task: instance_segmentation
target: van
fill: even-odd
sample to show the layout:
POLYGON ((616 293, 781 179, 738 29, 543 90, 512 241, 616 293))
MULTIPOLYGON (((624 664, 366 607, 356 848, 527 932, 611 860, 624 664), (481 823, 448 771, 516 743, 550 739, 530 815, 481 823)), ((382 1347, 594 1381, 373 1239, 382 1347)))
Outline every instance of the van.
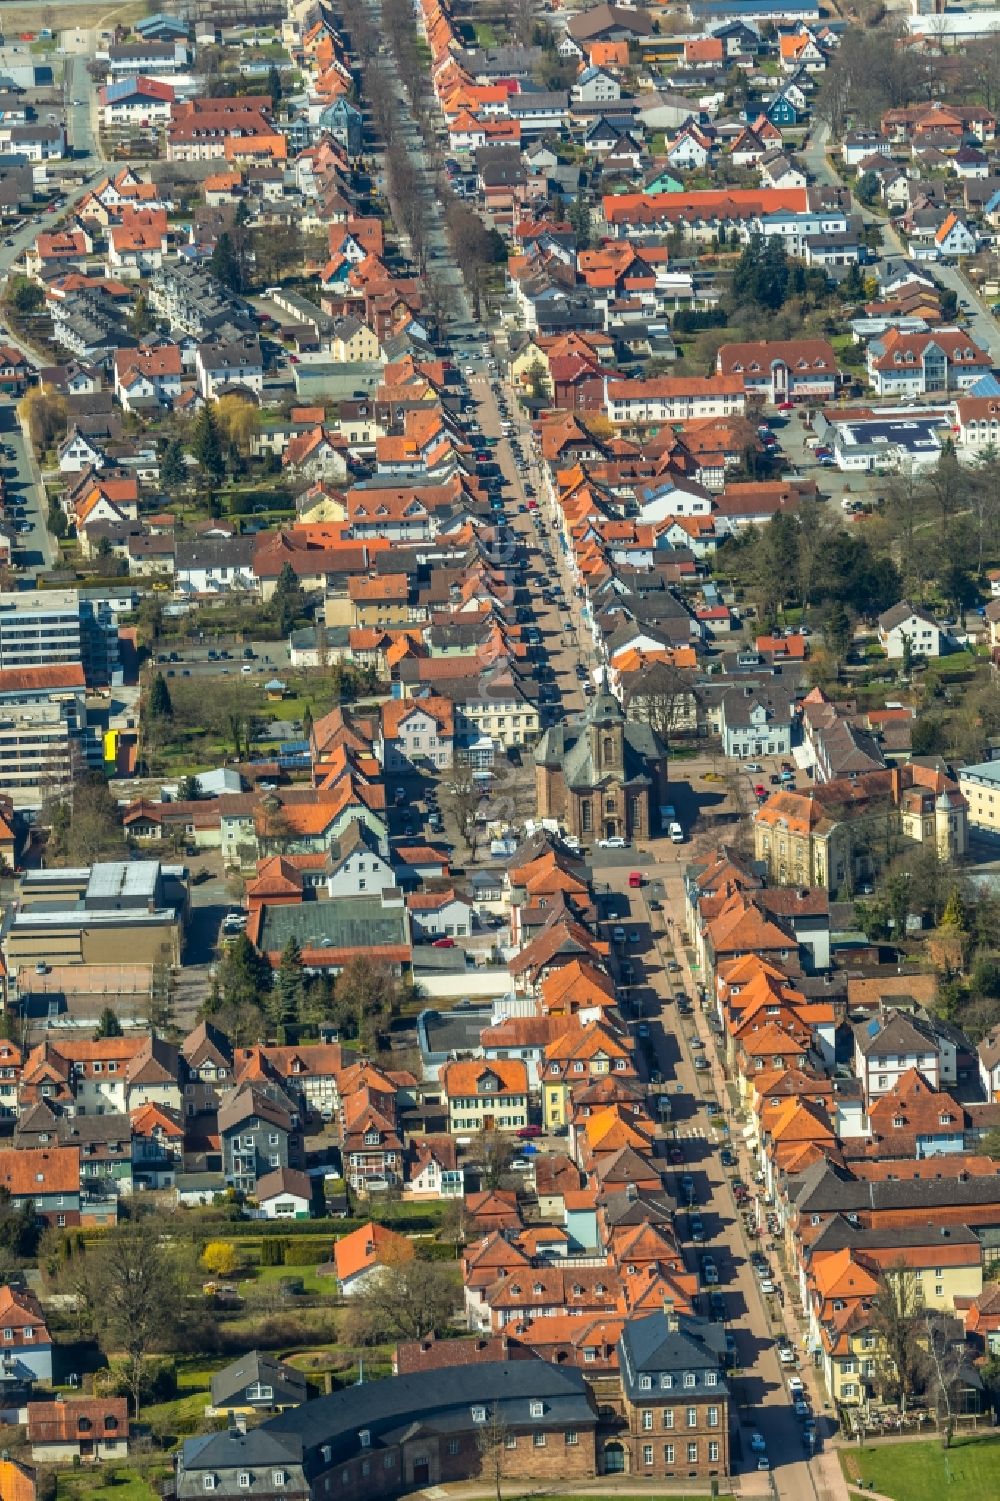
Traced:
POLYGON ((668 831, 671 842, 678 844, 683 843, 685 838, 683 830, 681 826, 678 822, 674 821, 670 823, 668 831))

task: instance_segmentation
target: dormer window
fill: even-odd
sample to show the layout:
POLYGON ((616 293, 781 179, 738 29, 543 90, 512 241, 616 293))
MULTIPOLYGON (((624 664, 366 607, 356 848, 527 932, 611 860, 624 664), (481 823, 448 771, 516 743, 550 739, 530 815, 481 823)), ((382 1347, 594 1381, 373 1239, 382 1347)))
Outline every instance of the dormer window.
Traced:
POLYGON ((530 1414, 532 1418, 540 1418, 544 1416, 544 1403, 539 1400, 532 1400, 530 1404, 530 1414))
POLYGON ((486 1411, 485 1407, 479 1406, 474 1406, 471 1410, 472 1421, 477 1424, 483 1424, 486 1420, 486 1411))

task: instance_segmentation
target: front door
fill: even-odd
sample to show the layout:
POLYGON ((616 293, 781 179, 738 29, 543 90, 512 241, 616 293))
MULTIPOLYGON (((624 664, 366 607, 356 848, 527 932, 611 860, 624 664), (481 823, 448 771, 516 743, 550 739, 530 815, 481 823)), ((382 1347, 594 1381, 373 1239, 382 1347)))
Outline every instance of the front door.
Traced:
POLYGON ((415 1461, 413 1469, 413 1483, 415 1488, 422 1488, 427 1486, 430 1480, 429 1467, 429 1461, 425 1459, 415 1461))
POLYGON ((611 838, 616 837, 618 832, 616 819, 608 819, 605 823, 605 838, 611 838))
POLYGON ((483 1116, 483 1122, 482 1129, 485 1131, 491 1131, 495 1130, 495 1115, 488 1114, 483 1116))

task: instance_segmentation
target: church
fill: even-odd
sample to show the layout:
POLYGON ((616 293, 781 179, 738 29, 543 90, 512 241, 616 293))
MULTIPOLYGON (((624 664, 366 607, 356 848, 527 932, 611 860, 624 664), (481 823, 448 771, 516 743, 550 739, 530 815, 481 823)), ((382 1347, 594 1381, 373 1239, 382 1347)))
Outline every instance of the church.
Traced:
POLYGON ((659 807, 667 802, 667 748, 649 725, 627 719, 605 678, 600 690, 579 718, 550 727, 541 738, 535 754, 538 817, 558 819, 568 832, 584 843, 616 837, 638 840, 659 832, 659 807))

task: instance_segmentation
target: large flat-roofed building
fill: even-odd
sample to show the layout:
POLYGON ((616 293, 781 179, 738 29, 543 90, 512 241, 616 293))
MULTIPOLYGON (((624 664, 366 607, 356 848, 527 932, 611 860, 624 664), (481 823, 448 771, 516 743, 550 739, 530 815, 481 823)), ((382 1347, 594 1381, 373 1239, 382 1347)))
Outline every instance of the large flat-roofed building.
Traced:
POLYGON ((0 793, 9 796, 18 810, 36 810, 48 796, 64 791, 82 766, 100 767, 103 760, 102 740, 96 726, 87 726, 86 681, 81 661, 0 668, 0 793))
POLYGON ((954 417, 953 409, 949 406, 935 409, 927 407, 897 408, 888 407, 876 408, 868 407, 819 413, 815 423, 817 435, 831 446, 838 468, 845 472, 868 472, 878 469, 920 468, 936 463, 942 451, 944 437, 950 433, 954 417))
POLYGON ((26 871, 21 880, 19 905, 8 919, 4 939, 4 955, 10 971, 40 963, 71 964, 164 963, 176 965, 180 962, 183 927, 188 907, 187 871, 183 866, 165 867, 154 861, 101 862, 91 867, 26 871))
POLYGON ((55 664, 82 664, 88 684, 104 684, 120 680, 117 626, 113 611, 106 601, 86 598, 75 589, 34 592, 0 591, 0 670, 46 667, 55 664))

